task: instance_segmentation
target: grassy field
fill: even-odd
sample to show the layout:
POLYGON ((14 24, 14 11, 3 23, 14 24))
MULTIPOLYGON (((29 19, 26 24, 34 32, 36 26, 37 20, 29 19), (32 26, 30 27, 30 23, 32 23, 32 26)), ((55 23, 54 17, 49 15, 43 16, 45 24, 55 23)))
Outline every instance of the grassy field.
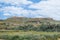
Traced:
POLYGON ((60 38, 60 32, 42 32, 30 31, 25 31, 27 32, 16 30, 18 31, 10 30, 1 30, 0 33, 0 39, 3 40, 59 40, 60 38))
POLYGON ((38 34, 42 35, 40 34, 47 35, 45 34, 49 35, 58 34, 60 34, 60 32, 42 32, 30 31, 25 31, 27 32, 16 30, 17 31, 13 30, 0 30, 0 35, 20 35, 31 34, 36 34, 40 35, 38 34))

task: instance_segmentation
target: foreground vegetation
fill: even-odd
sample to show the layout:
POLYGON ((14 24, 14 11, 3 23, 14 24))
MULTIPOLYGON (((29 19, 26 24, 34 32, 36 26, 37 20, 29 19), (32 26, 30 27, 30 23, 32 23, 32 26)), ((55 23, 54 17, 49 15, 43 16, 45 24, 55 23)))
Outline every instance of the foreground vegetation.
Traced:
POLYGON ((17 30, 30 31, 36 31, 39 32, 37 31, 42 32, 40 31, 47 32, 60 32, 60 21, 53 20, 52 18, 30 18, 18 17, 11 17, 13 18, 9 18, 5 20, 0 20, 0 30, 17 30))
POLYGON ((14 18, 9 18, 5 20, 0 20, 0 40, 60 40, 60 21, 56 21, 50 18, 25 18, 21 17, 23 18, 19 17, 12 17, 14 18))
POLYGON ((18 30, 29 31, 33 31, 42 32, 40 31, 47 32, 60 32, 60 24, 53 24, 47 23, 49 24, 43 24, 36 26, 35 26, 31 24, 26 25, 22 26, 21 25, 15 26, 11 26, 3 24, 6 25, 1 27, 0 26, 0 30, 18 30))
POLYGON ((27 31, 27 32, 24 32, 24 31, 13 31, 11 30, 11 31, 9 30, 9 31, 7 31, 5 30, 5 31, 2 31, 0 32, 0 39, 2 39, 2 40, 59 40, 60 39, 60 32, 36 32, 36 31, 27 31), (5 31, 6 31, 6 32, 5 31))

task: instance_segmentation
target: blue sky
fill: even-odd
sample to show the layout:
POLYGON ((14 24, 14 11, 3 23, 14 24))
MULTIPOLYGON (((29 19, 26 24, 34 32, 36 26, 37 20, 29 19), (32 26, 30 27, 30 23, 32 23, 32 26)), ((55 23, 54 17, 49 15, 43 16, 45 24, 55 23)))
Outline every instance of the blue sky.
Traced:
POLYGON ((60 0, 0 0, 0 19, 5 19, 9 17, 15 16, 24 17, 30 17, 37 18, 44 17, 48 17, 52 18, 56 20, 60 20, 60 0))

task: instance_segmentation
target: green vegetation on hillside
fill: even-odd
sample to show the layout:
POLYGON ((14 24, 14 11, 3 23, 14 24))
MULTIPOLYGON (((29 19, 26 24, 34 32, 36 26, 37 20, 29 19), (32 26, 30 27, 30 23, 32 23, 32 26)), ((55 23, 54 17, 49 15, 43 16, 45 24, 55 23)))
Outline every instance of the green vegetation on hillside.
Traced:
POLYGON ((30 31, 43 31, 46 32, 44 31, 49 32, 60 32, 60 22, 52 19, 50 18, 31 18, 19 17, 11 17, 13 18, 9 18, 5 20, 1 20, 0 23, 0 30, 17 30, 30 31))
POLYGON ((9 18, 5 20, 0 20, 0 40, 60 40, 60 21, 53 20, 52 18, 32 18, 18 17, 11 17, 13 18, 9 18))

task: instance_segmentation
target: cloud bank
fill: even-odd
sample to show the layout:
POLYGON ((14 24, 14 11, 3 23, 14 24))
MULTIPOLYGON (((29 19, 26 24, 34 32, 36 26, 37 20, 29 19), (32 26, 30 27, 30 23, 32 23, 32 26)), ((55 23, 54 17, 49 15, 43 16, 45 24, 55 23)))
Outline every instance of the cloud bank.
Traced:
POLYGON ((20 16, 23 17, 21 16, 26 17, 34 17, 32 18, 39 17, 48 17, 52 18, 56 20, 60 20, 60 0, 0 0, 0 16, 1 14, 0 19, 3 18, 5 18, 13 16, 20 16), (2 18, 2 16, 3 16, 3 17, 2 18))

